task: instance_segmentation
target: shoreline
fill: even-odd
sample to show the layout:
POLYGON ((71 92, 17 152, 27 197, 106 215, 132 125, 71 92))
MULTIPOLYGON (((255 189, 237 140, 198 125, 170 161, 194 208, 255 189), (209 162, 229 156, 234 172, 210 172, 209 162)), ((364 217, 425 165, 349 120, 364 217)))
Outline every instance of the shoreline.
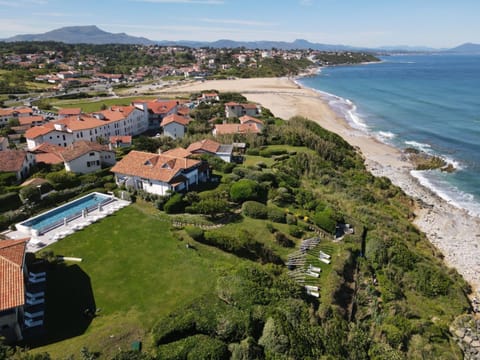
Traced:
POLYGON ((413 165, 404 158, 400 150, 377 139, 371 135, 353 127, 329 105, 327 96, 315 90, 306 87, 295 81, 297 78, 266 78, 223 80, 212 80, 201 83, 191 83, 170 88, 162 92, 215 90, 240 92, 250 101, 256 102, 271 110, 274 115, 284 119, 299 115, 311 119, 326 129, 339 135, 362 154, 367 170, 376 176, 385 176, 416 201, 415 218, 413 222, 427 237, 430 242, 443 254, 446 265, 455 268, 472 287, 474 296, 480 288, 480 223, 480 218, 470 215, 466 210, 453 206, 431 190, 425 187, 409 172, 413 170, 413 165))

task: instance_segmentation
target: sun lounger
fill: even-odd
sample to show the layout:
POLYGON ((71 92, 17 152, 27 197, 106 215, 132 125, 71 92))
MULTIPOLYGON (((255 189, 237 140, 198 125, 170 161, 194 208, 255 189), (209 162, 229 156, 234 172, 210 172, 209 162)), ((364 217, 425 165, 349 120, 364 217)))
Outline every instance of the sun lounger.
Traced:
POLYGON ((319 290, 318 286, 306 285, 305 284, 305 289, 308 291, 317 291, 319 290))
POLYGON ((318 272, 317 273, 321 272, 321 268, 320 267, 316 267, 311 265, 309 265, 309 270, 314 272, 318 272))
POLYGON ((330 264, 331 261, 326 258, 319 258, 319 260, 326 264, 330 264))
POLYGON ((307 294, 308 294, 317 298, 319 297, 319 292, 315 291, 307 290, 307 294))
POLYGON ((43 319, 36 320, 30 319, 26 319, 24 322, 26 327, 34 327, 43 325, 43 319))
POLYGON ((319 256, 327 259, 330 259, 331 257, 329 254, 325 253, 322 251, 320 251, 319 256))
POLYGON ((318 278, 319 277, 319 273, 313 272, 309 270, 308 271, 307 269, 306 274, 312 277, 318 278))

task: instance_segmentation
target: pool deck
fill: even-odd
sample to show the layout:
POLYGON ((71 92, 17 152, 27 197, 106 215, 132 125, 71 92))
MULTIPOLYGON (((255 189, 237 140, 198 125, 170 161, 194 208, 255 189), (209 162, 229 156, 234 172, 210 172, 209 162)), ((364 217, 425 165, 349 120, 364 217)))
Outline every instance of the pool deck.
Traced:
POLYGON ((37 252, 65 237, 72 234, 76 231, 80 230, 105 217, 113 213, 130 204, 130 202, 124 200, 116 199, 116 200, 106 205, 102 206, 102 210, 97 209, 89 212, 85 217, 80 217, 71 221, 66 225, 62 225, 41 235, 33 236, 22 231, 7 231, 2 234, 11 239, 22 239, 30 236, 30 240, 27 244, 27 252, 37 252))

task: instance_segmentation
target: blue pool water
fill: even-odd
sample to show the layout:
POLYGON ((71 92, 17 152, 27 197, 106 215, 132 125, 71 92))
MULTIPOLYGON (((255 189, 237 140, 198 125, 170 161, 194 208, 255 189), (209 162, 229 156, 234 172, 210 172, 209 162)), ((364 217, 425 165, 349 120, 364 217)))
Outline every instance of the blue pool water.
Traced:
POLYGON ((76 215, 81 214, 83 209, 95 207, 99 204, 103 203, 110 199, 109 196, 98 193, 93 193, 86 196, 66 204, 55 209, 30 219, 22 223, 21 225, 37 230, 41 230, 51 226, 56 223, 62 222, 64 218, 69 218, 76 215))
POLYGON ((299 79, 303 85, 324 92, 326 99, 335 110, 341 114, 355 127, 370 134, 387 143, 400 148, 413 147, 444 158, 458 169, 453 173, 446 173, 438 171, 418 171, 413 174, 424 184, 446 200, 476 215, 480 215, 480 59, 480 55, 443 55, 430 55, 392 56, 382 58, 383 62, 369 65, 330 67, 324 68, 316 77, 299 79))

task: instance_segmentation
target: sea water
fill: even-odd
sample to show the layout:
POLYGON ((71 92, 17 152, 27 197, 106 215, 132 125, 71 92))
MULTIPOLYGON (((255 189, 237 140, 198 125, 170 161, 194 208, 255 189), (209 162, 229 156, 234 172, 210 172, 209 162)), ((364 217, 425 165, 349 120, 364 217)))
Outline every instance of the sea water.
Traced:
POLYGON ((420 182, 454 205, 463 208, 476 215, 480 215, 480 55, 441 55, 387 56, 382 58, 382 62, 363 65, 330 67, 322 68, 317 76, 299 79, 301 84, 322 92, 334 110, 342 114, 353 127, 369 133, 384 142, 400 148, 413 147, 431 154, 440 156, 455 166, 457 170, 453 173, 447 173, 436 170, 411 172, 420 182))

